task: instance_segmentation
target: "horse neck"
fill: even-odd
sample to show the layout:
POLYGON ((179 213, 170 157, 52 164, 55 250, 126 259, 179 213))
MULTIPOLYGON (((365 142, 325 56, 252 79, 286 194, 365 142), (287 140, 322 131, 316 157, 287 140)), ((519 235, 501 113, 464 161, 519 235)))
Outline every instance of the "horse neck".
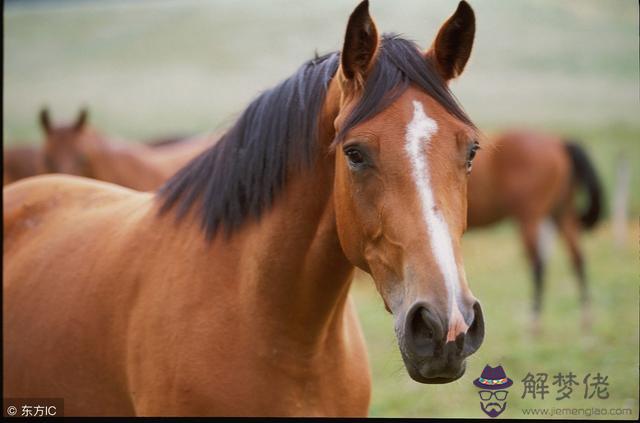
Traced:
POLYGON ((237 261, 235 283, 242 285, 236 288, 241 295, 239 307, 247 307, 247 315, 254 316, 254 320, 261 325, 260 331, 267 339, 293 342, 298 350, 302 345, 317 353, 327 339, 344 334, 344 310, 353 273, 353 267, 342 252, 337 232, 333 200, 334 158, 326 152, 334 136, 333 121, 337 112, 335 105, 338 99, 329 92, 320 121, 320 145, 317 157, 311 167, 292 176, 270 210, 256 223, 248 223, 228 241, 220 234, 212 244, 210 254, 222 254, 224 259, 212 259, 209 274, 220 274, 214 267, 227 264, 231 261, 224 251, 233 251, 237 261))
MULTIPOLYGON (((335 135, 333 123, 338 111, 339 96, 336 85, 332 83, 328 91, 324 107, 319 120, 319 140, 318 153, 312 167, 292 177, 281 195, 259 225, 250 247, 252 256, 257 258, 259 272, 253 283, 257 302, 264 303, 270 316, 277 316, 280 322, 285 322, 289 335, 314 347, 336 331, 342 333, 343 313, 354 268, 343 254, 337 234, 333 195, 335 159, 332 155, 326 153, 335 135)), ((274 330, 283 331, 281 323, 274 330)))
POLYGON ((110 140, 96 134, 89 156, 90 163, 94 178, 141 190, 149 190, 157 188, 166 178, 149 157, 150 148, 146 146, 134 145, 129 145, 120 140, 110 140))
POLYGON ((188 163, 192 159, 217 142, 222 135, 214 133, 196 136, 169 144, 157 146, 150 146, 146 145, 143 147, 150 147, 144 156, 150 161, 154 163, 157 167, 162 168, 167 170, 167 177, 173 174, 188 163))
POLYGON ((333 176, 322 172, 319 166, 313 169, 316 173, 313 177, 303 178, 297 183, 292 183, 256 233, 252 238, 251 253, 256 260, 257 279, 253 280, 257 301, 263 302, 269 309, 269 315, 279 315, 281 320, 289 320, 298 326, 300 338, 319 336, 332 324, 339 322, 346 297, 353 268, 342 252, 336 230, 332 191, 333 176), (266 291, 269 295, 263 296, 266 291))

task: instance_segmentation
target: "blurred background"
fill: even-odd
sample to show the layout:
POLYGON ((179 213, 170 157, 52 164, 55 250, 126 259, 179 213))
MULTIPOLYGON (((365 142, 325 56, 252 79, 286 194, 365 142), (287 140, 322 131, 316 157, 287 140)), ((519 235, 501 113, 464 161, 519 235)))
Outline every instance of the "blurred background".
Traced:
MULTIPOLYGON (((590 334, 581 333, 577 288, 563 244, 556 242, 547 274, 541 336, 533 337, 528 329, 532 286, 519 235, 509 221, 487 230, 474 230, 465 235, 464 254, 467 276, 473 292, 483 303, 487 335, 481 350, 469 359, 466 376, 451 384, 424 386, 411 381, 404 369, 393 332, 393 324, 369 278, 360 274, 352 287, 369 348, 373 377, 373 394, 370 412, 372 416, 405 416, 482 417, 476 390, 471 384, 486 364, 502 364, 515 383, 511 390, 505 417, 522 417, 523 407, 627 407, 638 415, 639 248, 640 230, 640 117, 638 47, 638 2, 631 0, 485 0, 472 2, 477 18, 476 40, 470 62, 461 78, 452 85, 453 91, 479 127, 488 134, 507 128, 529 128, 580 138, 595 163, 609 204, 618 182, 617 171, 626 160, 632 170, 626 234, 615 243, 608 215, 596 231, 582 236, 593 299, 594 327, 590 334), (584 399, 580 386, 569 401, 522 398, 521 380, 529 372, 554 373, 571 371, 581 375, 598 372, 609 377, 609 400, 584 399)), ((238 1, 226 0, 204 1, 5 1, 3 146, 40 143, 43 137, 37 125, 37 110, 47 104, 55 122, 73 120, 82 104, 90 108, 90 122, 108 134, 135 140, 170 134, 195 134, 223 128, 231 123, 255 95, 291 74, 305 59, 341 48, 346 21, 357 1, 238 1)), ((371 10, 381 32, 399 32, 428 48, 440 24, 452 13, 458 2, 451 0, 372 1, 371 10)))

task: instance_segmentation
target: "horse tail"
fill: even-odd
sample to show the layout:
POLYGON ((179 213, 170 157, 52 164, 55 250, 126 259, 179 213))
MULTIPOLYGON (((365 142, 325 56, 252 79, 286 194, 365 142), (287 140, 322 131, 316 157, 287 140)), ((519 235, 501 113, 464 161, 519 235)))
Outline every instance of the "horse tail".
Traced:
POLYGON ((594 228, 602 216, 602 192, 600 180, 598 176, 591 160, 584 149, 575 140, 565 140, 565 144, 567 151, 572 163, 574 181, 585 189, 588 195, 588 205, 584 211, 580 214, 580 220, 583 228, 588 229, 594 228))

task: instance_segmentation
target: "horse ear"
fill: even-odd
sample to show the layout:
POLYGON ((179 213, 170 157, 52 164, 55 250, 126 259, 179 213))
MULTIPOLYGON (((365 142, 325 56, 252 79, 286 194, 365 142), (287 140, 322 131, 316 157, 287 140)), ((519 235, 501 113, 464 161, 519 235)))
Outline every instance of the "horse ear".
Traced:
POLYGON ((439 73, 446 82, 458 76, 462 73, 471 53, 475 32, 475 16, 473 10, 467 2, 463 0, 459 4, 453 15, 443 24, 426 56, 433 58, 439 73))
POLYGON ((88 111, 86 107, 83 107, 80 112, 77 119, 75 124, 74 125, 74 129, 77 131, 81 131, 86 126, 88 119, 88 111))
POLYGON ((45 134, 49 134, 51 131, 51 123, 48 109, 47 107, 43 107, 40 111, 39 115, 39 119, 40 125, 45 134))
POLYGON ((370 68, 378 48, 379 41, 377 28, 369 13, 369 4, 368 0, 363 0, 355 9, 350 16, 345 35, 344 45, 341 54, 341 67, 343 76, 349 81, 355 82, 357 87, 362 87, 370 68))

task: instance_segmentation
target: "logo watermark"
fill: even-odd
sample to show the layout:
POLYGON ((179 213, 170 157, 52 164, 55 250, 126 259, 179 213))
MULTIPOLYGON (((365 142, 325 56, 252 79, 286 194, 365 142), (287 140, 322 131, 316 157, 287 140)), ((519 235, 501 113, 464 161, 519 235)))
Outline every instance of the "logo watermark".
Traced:
POLYGON ((498 416, 504 412, 507 406, 506 400, 508 395, 507 389, 513 384, 513 381, 507 377, 503 367, 500 365, 494 368, 488 365, 486 365, 482 372, 481 376, 472 383, 481 390, 478 391, 480 398, 480 406, 483 412, 489 417, 494 418, 498 416))
POLYGON ((522 413, 527 416, 537 416, 554 417, 559 416, 574 417, 619 416, 632 416, 632 408, 605 408, 589 407, 585 408, 575 407, 565 407, 561 408, 557 407, 550 407, 548 408, 528 408, 522 409, 522 413))
POLYGON ((64 416, 64 400, 61 398, 3 398, 3 417, 60 417, 64 416))
MULTIPOLYGON (((555 417, 570 417, 574 418, 628 416, 633 416, 633 408, 625 407, 612 407, 605 402, 610 398, 609 388, 610 384, 608 375, 597 372, 588 372, 580 375, 570 371, 553 373, 539 372, 527 372, 523 378, 519 380, 519 393, 515 393, 520 399, 537 402, 553 400, 557 402, 559 406, 521 408, 522 416, 555 417), (593 402, 594 406, 581 406, 577 407, 570 405, 572 399, 593 402)), ((504 368, 500 365, 493 367, 487 364, 478 378, 473 381, 474 386, 479 389, 478 393, 480 397, 480 408, 488 417, 495 418, 502 414, 507 408, 508 388, 513 386, 512 390, 516 388, 513 381, 507 376, 504 368)))

